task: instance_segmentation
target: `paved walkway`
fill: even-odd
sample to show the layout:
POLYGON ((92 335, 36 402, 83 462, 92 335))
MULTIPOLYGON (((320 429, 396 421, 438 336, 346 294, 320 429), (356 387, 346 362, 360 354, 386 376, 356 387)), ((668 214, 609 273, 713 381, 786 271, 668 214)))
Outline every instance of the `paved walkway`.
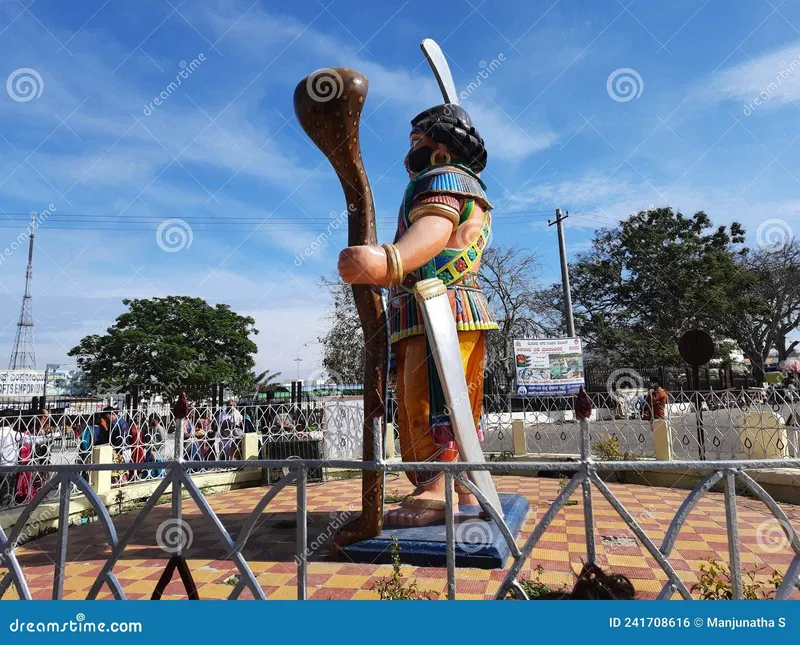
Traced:
MULTIPOLYGON (((321 535, 323 546, 312 556, 308 568, 308 596, 312 599, 366 599, 378 597, 371 589, 375 581, 390 574, 391 566, 328 562, 325 538, 333 521, 360 499, 360 479, 308 486, 309 546, 321 535)), ((295 599, 295 488, 288 487, 271 502, 243 553, 269 599, 295 599)), ((654 598, 668 578, 599 492, 594 490, 599 564, 631 578, 640 598, 654 598)), ((544 569, 541 580, 554 588, 571 584, 585 557, 583 510, 579 492, 573 498, 577 503, 563 509, 538 544, 520 577, 532 578, 538 565, 544 569)), ((712 492, 700 501, 680 534, 670 561, 688 586, 696 582, 701 561, 709 557, 728 562, 723 495, 712 492)), ((758 578, 765 581, 774 570, 784 573, 793 554, 776 522, 759 501, 739 497, 738 502, 739 530, 743 565, 749 570, 758 570, 758 578)), ((192 529, 192 543, 185 552, 202 599, 226 598, 232 590, 235 567, 191 500, 184 500, 184 518, 192 529)), ((115 567, 115 573, 129 599, 149 599, 168 557, 155 540, 159 525, 171 516, 168 505, 154 508, 115 567)), ((65 593, 66 599, 83 599, 109 553, 101 525, 94 523, 70 528, 65 593)), ((612 484, 612 490, 658 546, 687 492, 643 486, 612 484)), ((35 599, 51 597, 56 535, 50 535, 20 546, 17 553, 35 599)), ((499 491, 524 494, 532 505, 518 542, 522 545, 559 491, 559 480, 548 478, 498 477, 499 491)), ((266 488, 251 488, 212 495, 207 499, 234 539, 266 488)), ((459 568, 457 572, 457 592, 460 599, 491 599, 505 572, 459 568)), ((404 580, 417 580, 419 590, 445 597, 446 573, 444 569, 403 566, 404 580)), ((388 478, 387 489, 390 493, 407 493, 412 489, 404 478, 388 478)), ((185 593, 177 575, 166 589, 165 598, 185 598, 185 593)), ((113 518, 121 536, 135 514, 129 513, 113 518)), ((795 527, 800 529, 800 506, 783 506, 795 527)), ((17 597, 12 585, 5 598, 17 597)), ((252 597, 246 589, 241 598, 252 597)), ((112 597, 104 590, 100 597, 112 597)))

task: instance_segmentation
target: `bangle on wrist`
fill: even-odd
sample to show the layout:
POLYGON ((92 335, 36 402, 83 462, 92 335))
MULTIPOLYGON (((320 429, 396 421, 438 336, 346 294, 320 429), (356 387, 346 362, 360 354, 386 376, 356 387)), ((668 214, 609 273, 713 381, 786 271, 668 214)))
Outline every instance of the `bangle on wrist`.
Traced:
POLYGON ((405 276, 403 269, 402 259, 398 250, 393 244, 387 243, 381 246, 385 250, 387 257, 388 271, 390 280, 388 285, 391 287, 396 287, 402 282, 405 276))

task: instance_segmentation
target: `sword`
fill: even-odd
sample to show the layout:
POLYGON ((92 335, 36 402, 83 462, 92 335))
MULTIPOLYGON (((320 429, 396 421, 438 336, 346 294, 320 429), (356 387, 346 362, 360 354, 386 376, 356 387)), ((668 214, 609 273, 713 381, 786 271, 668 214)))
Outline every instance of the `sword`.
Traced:
MULTIPOLYGON (((445 285, 439 278, 418 281, 413 289, 423 316, 425 331, 440 379, 456 443, 462 460, 474 463, 485 463, 483 452, 478 440, 461 355, 456 325, 445 285)), ((482 470, 472 470, 468 472, 469 478, 478 488, 501 517, 503 516, 500 500, 490 473, 482 470)))

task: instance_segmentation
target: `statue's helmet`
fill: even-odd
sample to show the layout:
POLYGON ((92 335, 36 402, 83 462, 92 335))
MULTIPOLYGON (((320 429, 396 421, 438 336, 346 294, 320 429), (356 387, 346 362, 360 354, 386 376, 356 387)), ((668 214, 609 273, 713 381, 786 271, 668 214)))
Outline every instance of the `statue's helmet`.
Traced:
POLYGON ((487 161, 487 154, 483 140, 472 123, 472 118, 459 104, 447 103, 426 109, 411 120, 412 131, 428 135, 436 142, 445 144, 450 152, 462 163, 471 169, 474 173, 479 173, 485 169, 487 161))

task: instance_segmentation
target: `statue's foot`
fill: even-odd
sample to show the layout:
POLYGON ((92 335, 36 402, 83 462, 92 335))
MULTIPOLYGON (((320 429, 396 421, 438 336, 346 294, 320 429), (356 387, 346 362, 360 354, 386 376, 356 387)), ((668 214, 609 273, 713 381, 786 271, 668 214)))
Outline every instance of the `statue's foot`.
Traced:
POLYGON ((424 526, 445 520, 445 501, 441 490, 418 490, 409 495, 393 509, 384 514, 384 524, 398 526, 424 526))
POLYGON ((345 547, 363 540, 375 537, 380 533, 380 527, 378 527, 377 534, 374 526, 367 524, 361 516, 343 525, 335 534, 331 543, 331 556, 335 557, 341 554, 341 550, 345 547))
POLYGON ((458 501, 459 505, 474 506, 479 505, 479 501, 475 495, 469 492, 463 493, 459 491, 458 494, 458 501))

